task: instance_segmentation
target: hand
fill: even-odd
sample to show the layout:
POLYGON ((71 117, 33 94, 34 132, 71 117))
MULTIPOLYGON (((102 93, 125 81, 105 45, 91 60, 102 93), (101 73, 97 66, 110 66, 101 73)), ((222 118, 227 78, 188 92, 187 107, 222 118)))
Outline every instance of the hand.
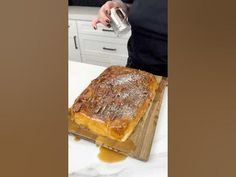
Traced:
POLYGON ((97 29, 97 25, 98 23, 102 23, 104 25, 108 27, 110 27, 110 20, 109 16, 110 12, 110 9, 114 7, 121 7, 122 5, 122 4, 117 2, 111 1, 107 1, 100 9, 98 14, 98 18, 97 16, 96 18, 92 20, 92 25, 95 30, 97 29))

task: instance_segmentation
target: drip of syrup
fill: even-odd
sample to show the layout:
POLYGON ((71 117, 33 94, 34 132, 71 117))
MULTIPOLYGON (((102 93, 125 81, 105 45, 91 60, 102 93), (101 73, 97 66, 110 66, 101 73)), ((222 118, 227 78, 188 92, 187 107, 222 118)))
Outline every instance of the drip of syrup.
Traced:
POLYGON ((114 151, 108 149, 103 147, 100 147, 100 151, 98 155, 98 157, 101 161, 109 163, 113 163, 121 161, 126 159, 127 157, 127 156, 114 151))
POLYGON ((75 134, 74 140, 79 141, 81 139, 80 136, 76 135, 75 134))

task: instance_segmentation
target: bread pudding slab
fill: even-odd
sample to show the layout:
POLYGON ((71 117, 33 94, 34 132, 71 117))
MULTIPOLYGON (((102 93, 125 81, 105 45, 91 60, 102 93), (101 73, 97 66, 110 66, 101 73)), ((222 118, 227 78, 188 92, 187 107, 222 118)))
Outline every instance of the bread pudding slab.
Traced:
POLYGON ((158 85, 155 76, 149 73, 142 71, 119 66, 111 66, 105 70, 102 74, 95 79, 91 83, 81 94, 75 101, 71 109, 71 116, 74 122, 83 127, 88 129, 95 134, 119 141, 125 141, 130 136, 148 108, 155 96, 158 85))

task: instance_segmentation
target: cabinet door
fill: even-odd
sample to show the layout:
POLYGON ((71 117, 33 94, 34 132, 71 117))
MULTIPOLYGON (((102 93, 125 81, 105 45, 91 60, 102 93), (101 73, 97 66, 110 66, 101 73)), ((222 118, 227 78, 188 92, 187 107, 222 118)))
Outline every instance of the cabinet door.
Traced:
POLYGON ((83 61, 84 63, 96 65, 101 66, 107 67, 110 66, 110 62, 109 62, 107 57, 105 56, 89 55, 84 54, 86 55, 84 55, 82 54, 83 61))
POLYGON ((108 54, 102 54, 104 55, 96 54, 97 55, 89 54, 83 54, 81 55, 84 63, 92 64, 102 66, 108 67, 109 66, 116 65, 125 66, 127 62, 127 57, 116 56, 108 54))
POLYGON ((71 37, 78 35, 77 34, 77 28, 76 21, 74 20, 69 20, 68 25, 68 36, 71 37))
POLYGON ((80 50, 79 49, 78 41, 76 36, 72 37, 69 37, 68 46, 69 44, 68 49, 68 54, 69 56, 68 55, 69 60, 72 60, 81 62, 80 50))
POLYGON ((81 34, 79 34, 80 47, 82 55, 83 54, 103 54, 101 55, 109 54, 115 56, 127 57, 128 56, 127 45, 127 40, 122 39, 105 37, 89 35, 81 34))
POLYGON ((111 57, 110 65, 111 63, 111 65, 115 65, 126 66, 127 62, 127 58, 129 57, 116 56, 115 56, 111 57))
MULTIPOLYGON (((113 29, 112 28, 108 28, 101 24, 97 24, 97 30, 94 30, 91 24, 91 21, 86 21, 78 20, 77 22, 78 32, 81 34, 95 35, 107 37, 118 38, 116 35, 115 34, 113 29)), ((125 35, 123 35, 119 37, 121 40, 121 38, 124 39, 128 40, 128 39, 131 35, 131 31, 130 31, 125 35)))

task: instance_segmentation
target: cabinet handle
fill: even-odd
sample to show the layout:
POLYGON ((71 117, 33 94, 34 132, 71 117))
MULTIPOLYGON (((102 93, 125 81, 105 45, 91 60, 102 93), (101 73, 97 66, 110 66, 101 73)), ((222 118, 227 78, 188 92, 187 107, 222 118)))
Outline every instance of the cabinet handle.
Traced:
POLYGON ((78 49, 76 38, 76 36, 73 37, 74 41, 75 49, 78 49))
POLYGON ((107 32, 114 32, 114 30, 104 29, 102 29, 102 31, 107 32))
POLYGON ((116 51, 118 49, 114 48, 111 48, 103 47, 103 50, 116 51))

